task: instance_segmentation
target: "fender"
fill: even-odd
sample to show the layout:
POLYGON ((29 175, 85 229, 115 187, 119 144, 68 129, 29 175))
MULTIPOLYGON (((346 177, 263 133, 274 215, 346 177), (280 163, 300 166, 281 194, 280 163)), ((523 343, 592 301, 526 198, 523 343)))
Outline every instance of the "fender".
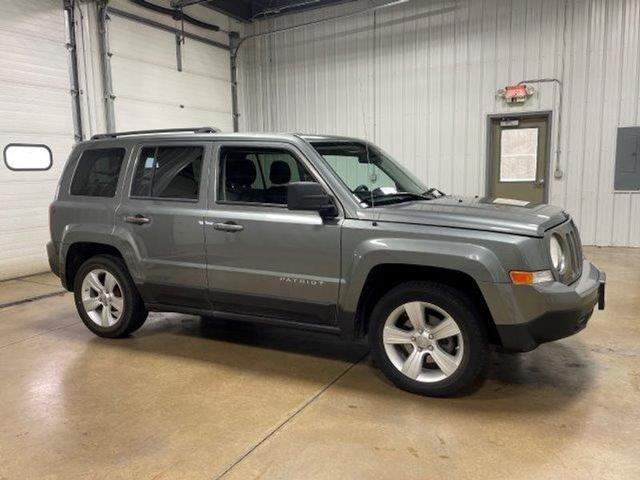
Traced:
POLYGON ((123 229, 116 230, 113 225, 101 224, 72 224, 65 227, 62 233, 60 253, 60 269, 62 282, 66 285, 66 258, 70 248, 74 244, 84 242, 88 242, 108 245, 115 248, 120 252, 129 271, 135 283, 139 284, 144 282, 144 275, 142 271, 139 267, 141 265, 140 254, 131 238, 129 233, 123 229))
POLYGON ((362 291, 369 274, 374 267, 386 264, 407 264, 415 266, 434 267, 458 271, 466 274, 476 281, 479 287, 499 283, 508 283, 508 273, 493 251, 485 247, 472 243, 419 238, 382 238, 366 239, 358 244, 352 255, 350 264, 345 265, 345 273, 340 291, 339 306, 339 323, 345 337, 349 337, 355 332, 353 323, 362 291))

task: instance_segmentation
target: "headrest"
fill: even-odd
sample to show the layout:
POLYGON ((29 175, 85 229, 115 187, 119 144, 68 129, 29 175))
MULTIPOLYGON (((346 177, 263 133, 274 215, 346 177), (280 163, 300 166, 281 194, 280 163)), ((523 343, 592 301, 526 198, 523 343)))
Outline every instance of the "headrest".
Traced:
POLYGON ((256 178, 256 168, 254 163, 243 155, 235 153, 227 156, 226 161, 226 179, 227 185, 231 185, 235 187, 248 187, 252 185, 256 178))
POLYGON ((288 163, 281 161, 275 161, 271 164, 269 177, 272 184, 282 185, 290 182, 291 178, 291 171, 288 163))

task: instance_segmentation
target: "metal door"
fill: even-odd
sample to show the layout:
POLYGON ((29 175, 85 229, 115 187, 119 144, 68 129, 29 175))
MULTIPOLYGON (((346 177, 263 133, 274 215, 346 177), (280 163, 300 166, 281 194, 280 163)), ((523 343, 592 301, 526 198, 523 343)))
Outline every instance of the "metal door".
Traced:
POLYGON ((548 169, 549 159, 548 137, 549 116, 544 115, 538 116, 514 116, 495 118, 490 119, 489 152, 489 196, 498 198, 513 199, 536 203, 544 203, 547 198, 548 169))

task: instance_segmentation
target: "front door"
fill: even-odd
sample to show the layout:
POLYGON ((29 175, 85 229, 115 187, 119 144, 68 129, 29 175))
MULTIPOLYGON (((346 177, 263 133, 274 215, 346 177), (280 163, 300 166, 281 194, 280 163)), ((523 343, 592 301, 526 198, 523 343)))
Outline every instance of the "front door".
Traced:
POLYGON ((126 188, 122 201, 116 212, 116 227, 136 248, 142 283, 139 287, 146 303, 207 309, 208 303, 206 288, 206 268, 204 248, 204 212, 207 200, 206 195, 211 146, 203 143, 168 144, 148 144, 139 146, 135 151, 135 161, 127 178, 132 178, 131 185, 126 188))
POLYGON ((290 181, 315 181, 319 178, 295 147, 278 143, 245 143, 231 142, 218 145, 214 158, 215 185, 211 192, 205 224, 208 285, 212 308, 217 311, 263 316, 273 320, 330 325, 335 325, 340 273, 340 219, 323 220, 317 212, 287 210, 287 186, 290 181))
POLYGON ((544 203, 547 197, 546 192, 548 181, 547 177, 549 156, 548 147, 548 129, 549 117, 545 115, 539 116, 511 116, 491 119, 490 132, 489 165, 489 195, 496 198, 513 199, 536 203, 544 203))

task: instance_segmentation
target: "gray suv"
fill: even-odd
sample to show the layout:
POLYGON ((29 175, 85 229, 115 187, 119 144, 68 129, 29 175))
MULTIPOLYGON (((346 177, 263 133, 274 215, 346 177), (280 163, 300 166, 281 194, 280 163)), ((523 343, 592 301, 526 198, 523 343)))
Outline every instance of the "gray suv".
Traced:
POLYGON ((51 241, 47 246, 50 265, 66 289, 74 292, 78 313, 89 329, 101 337, 124 337, 142 326, 150 311, 171 311, 334 333, 350 340, 367 337, 377 365, 394 384, 408 391, 435 396, 455 395, 477 383, 486 367, 491 344, 510 351, 529 351, 541 343, 572 335, 585 327, 597 303, 604 308, 604 274, 583 257, 578 232, 570 216, 557 207, 496 198, 464 198, 445 194, 423 184, 372 143, 350 138, 292 134, 223 134, 211 127, 103 134, 75 146, 66 165, 50 213, 51 241))

